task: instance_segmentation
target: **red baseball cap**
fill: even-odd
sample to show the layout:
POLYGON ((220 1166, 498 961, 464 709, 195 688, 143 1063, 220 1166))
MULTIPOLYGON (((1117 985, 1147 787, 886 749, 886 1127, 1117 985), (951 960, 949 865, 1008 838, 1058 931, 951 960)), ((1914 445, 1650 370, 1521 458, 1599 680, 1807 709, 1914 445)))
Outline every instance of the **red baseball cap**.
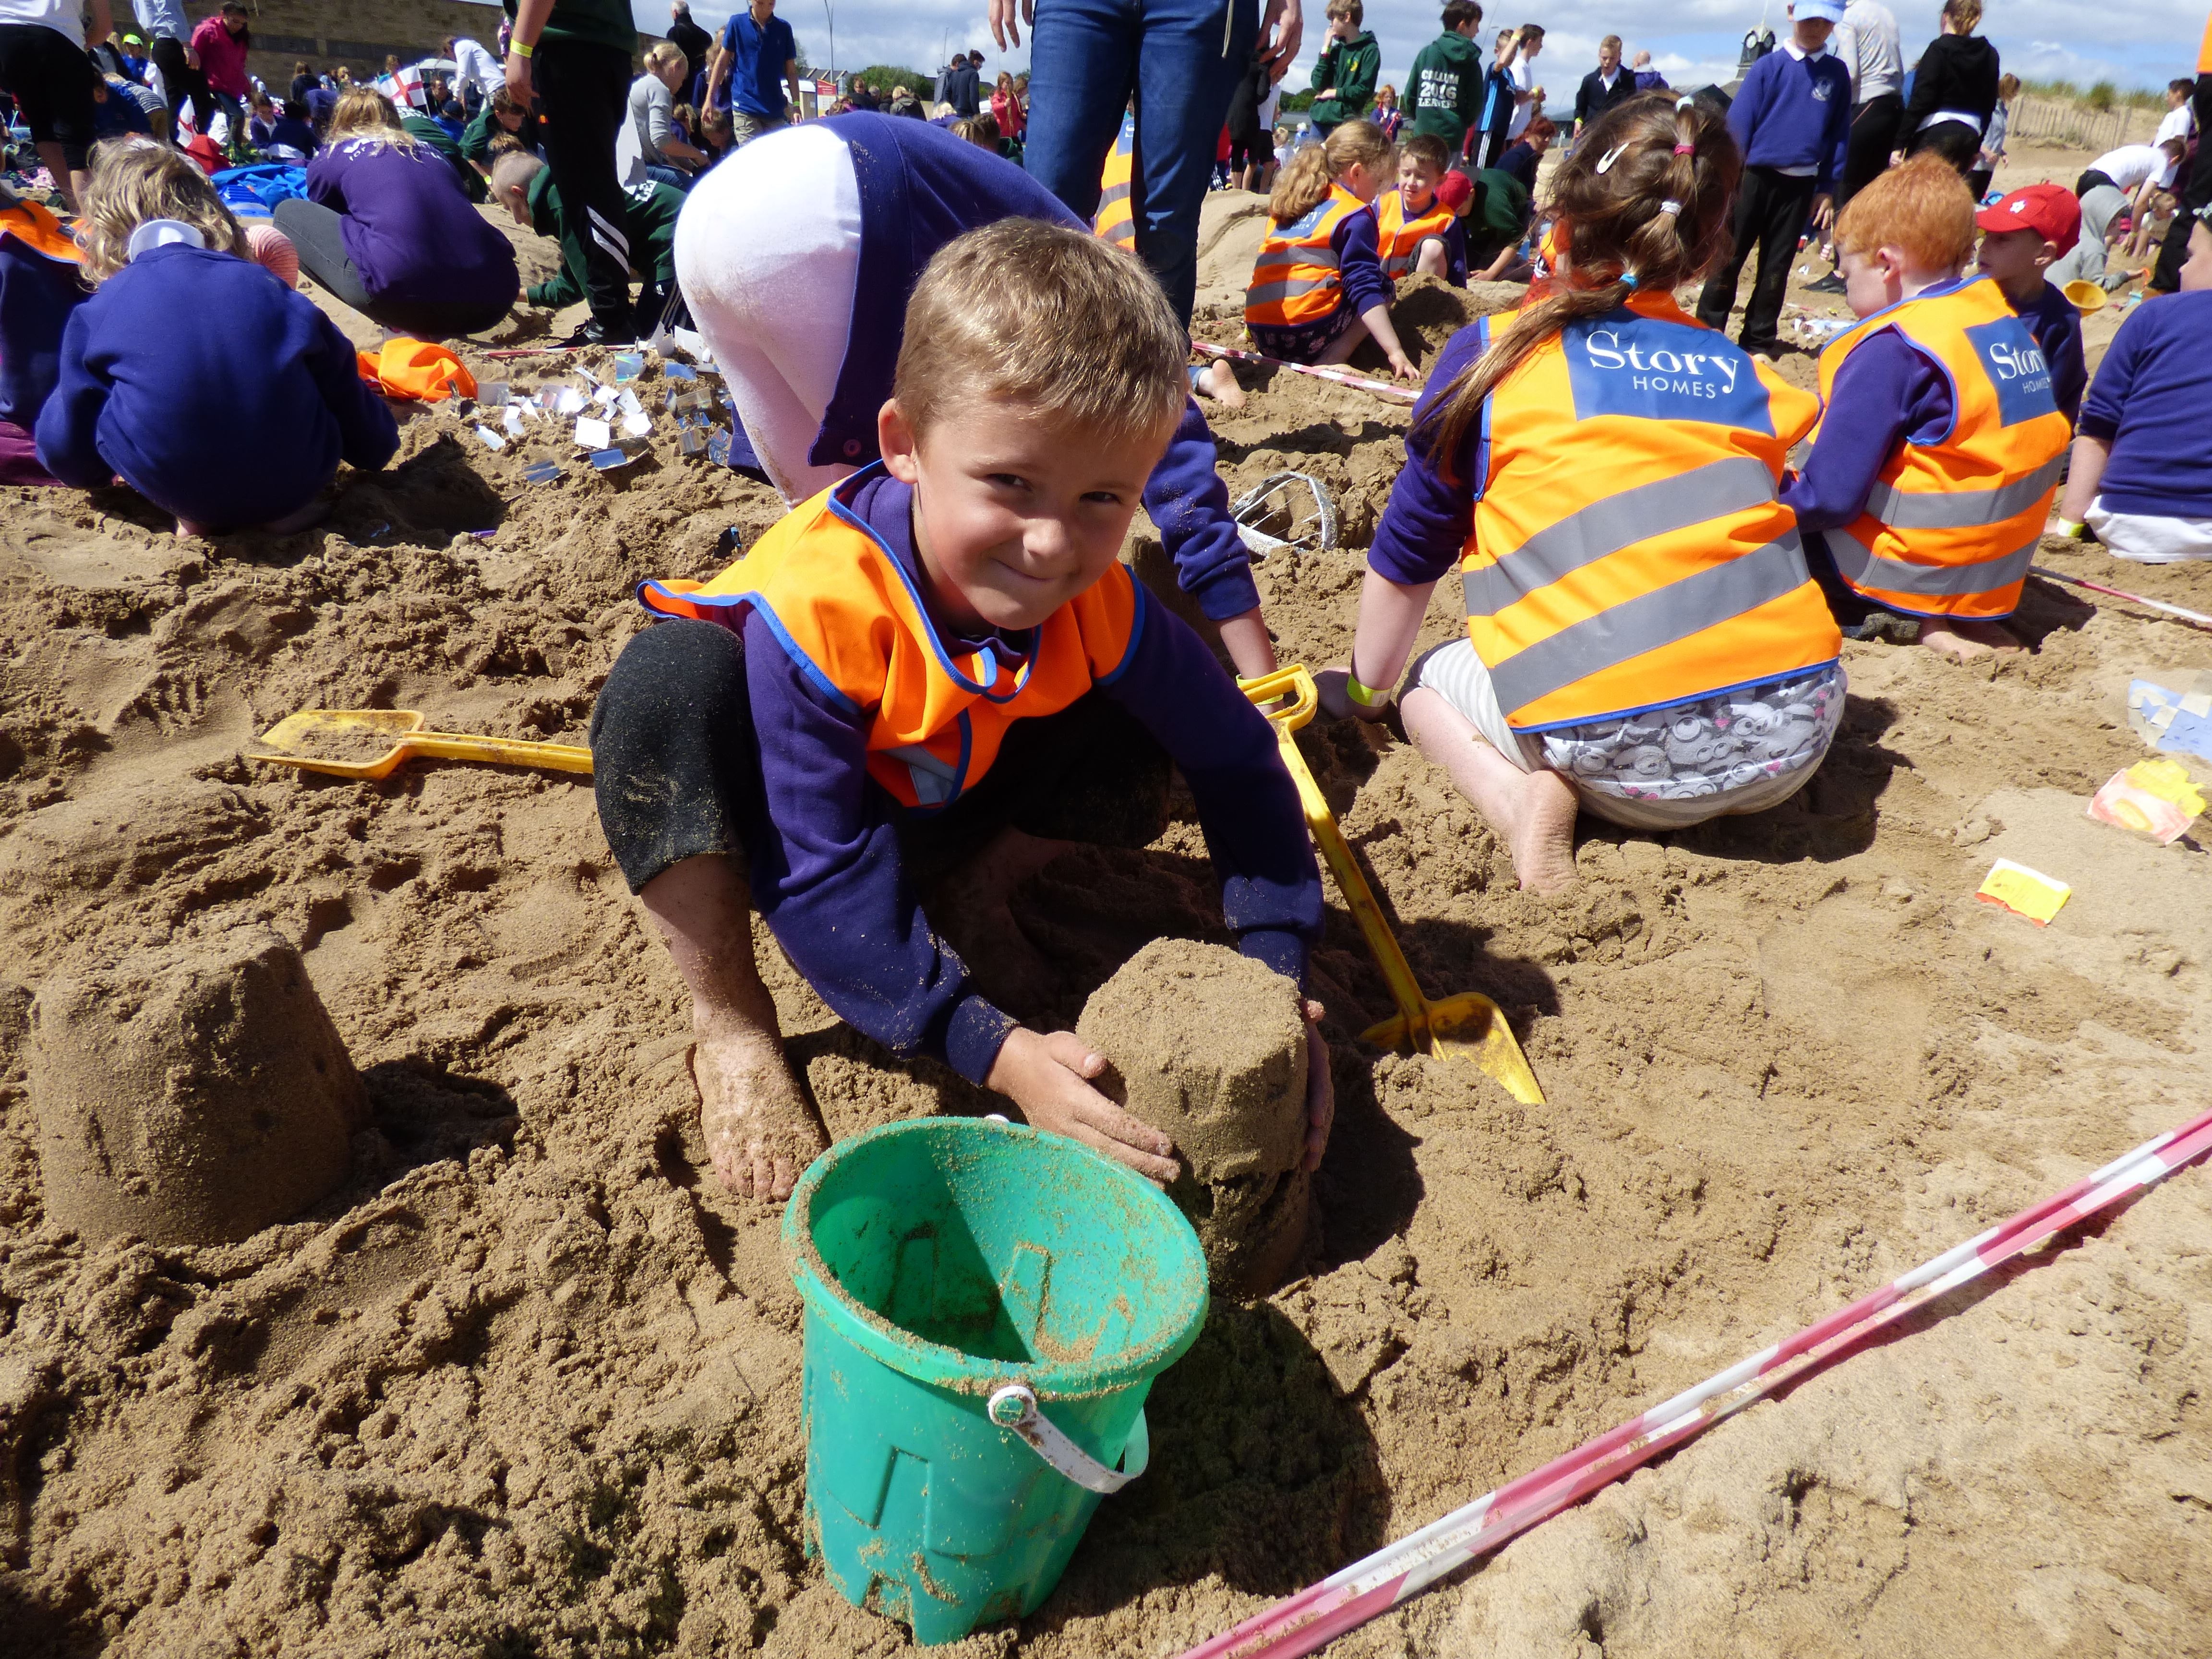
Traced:
POLYGON ((1464 173, 1455 170, 1445 173, 1436 186, 1435 194, 1439 201, 1455 212, 1473 199, 1474 187, 1473 180, 1464 173))
POLYGON ((2080 204, 2072 191, 2060 185, 2045 183, 2026 185, 2008 194, 1996 204, 1978 210, 1974 222, 1982 230, 2002 234, 2024 229, 2034 229, 2063 256, 2077 244, 2081 219, 2080 204))

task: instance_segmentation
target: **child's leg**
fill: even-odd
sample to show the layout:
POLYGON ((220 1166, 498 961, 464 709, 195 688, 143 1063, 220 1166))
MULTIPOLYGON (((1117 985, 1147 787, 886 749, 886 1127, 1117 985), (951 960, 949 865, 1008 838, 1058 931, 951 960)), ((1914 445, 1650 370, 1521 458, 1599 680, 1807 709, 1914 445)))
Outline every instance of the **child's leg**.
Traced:
POLYGON ((1417 254, 1415 270, 1417 274, 1442 277, 1448 273, 1448 259, 1443 241, 1438 238, 1430 238, 1421 242, 1417 254))
POLYGON ((1354 315, 1345 330, 1311 360, 1316 366, 1340 365, 1346 362, 1360 344, 1370 337, 1370 331, 1363 320, 1354 315))
POLYGON ((733 1192, 767 1199, 787 1196, 799 1170, 829 1143, 822 1125, 783 1060, 774 1005, 757 973, 739 823, 758 775, 740 640, 715 624, 683 620, 661 623, 633 638, 617 659, 592 711, 590 726, 597 805, 611 850, 667 945, 692 998, 693 1073, 701 1099, 701 1127, 717 1175, 733 1192))
MULTIPOLYGON (((1779 321, 1798 242, 1807 223, 1811 198, 1811 181, 1785 177, 1760 178, 1761 204, 1757 233, 1759 238, 1757 273, 1739 342, 1747 351, 1770 354, 1778 349, 1779 321)), ((1748 191, 1758 170, 1747 170, 1745 183, 1748 191)))
POLYGON ((1245 396, 1228 360, 1218 359, 1193 376, 1193 386, 1198 392, 1232 410, 1241 410, 1245 404, 1245 396))
POLYGON ((1741 273, 1757 233, 1754 210, 1759 186, 1754 171, 1745 169, 1733 209, 1731 252, 1715 270, 1701 290, 1696 310, 1698 320, 1710 327, 1724 331, 1736 296, 1741 273))
POLYGON ((271 216, 276 228, 295 244, 301 274, 313 279, 343 304, 367 315, 371 301, 342 237, 343 216, 324 205, 301 198, 279 201, 271 216))
POLYGON ((1553 770, 1528 765, 1526 751, 1505 722, 1486 671, 1469 641, 1456 641, 1425 655, 1414 670, 1415 686, 1403 698, 1402 713, 1407 734, 1425 757, 1443 769, 1506 844, 1522 887, 1544 895, 1559 891, 1576 882, 1573 836, 1578 801, 1570 781, 1553 770), (1501 741, 1514 744, 1510 754, 1499 746, 1501 741))

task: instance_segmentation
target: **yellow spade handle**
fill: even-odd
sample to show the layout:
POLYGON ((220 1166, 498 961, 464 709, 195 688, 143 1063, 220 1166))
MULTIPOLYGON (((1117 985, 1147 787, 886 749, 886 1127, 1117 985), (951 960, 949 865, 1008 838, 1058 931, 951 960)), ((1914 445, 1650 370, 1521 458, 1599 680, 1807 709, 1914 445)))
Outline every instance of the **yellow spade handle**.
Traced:
POLYGON ((1279 752, 1298 792, 1310 830, 1321 850, 1406 1023, 1407 1036, 1417 1050, 1428 1047, 1427 1006, 1408 963, 1382 915, 1369 885, 1294 741, 1293 732, 1309 722, 1318 706, 1317 690, 1307 668, 1295 665, 1255 679, 1239 679, 1239 686, 1275 726, 1279 752), (1269 713, 1264 706, 1287 696, 1292 699, 1288 708, 1269 713))
POLYGON ((436 732, 417 731, 398 735, 396 744, 409 754, 464 761, 483 762, 588 775, 592 771, 592 754, 587 747, 537 741, 515 740, 436 732))

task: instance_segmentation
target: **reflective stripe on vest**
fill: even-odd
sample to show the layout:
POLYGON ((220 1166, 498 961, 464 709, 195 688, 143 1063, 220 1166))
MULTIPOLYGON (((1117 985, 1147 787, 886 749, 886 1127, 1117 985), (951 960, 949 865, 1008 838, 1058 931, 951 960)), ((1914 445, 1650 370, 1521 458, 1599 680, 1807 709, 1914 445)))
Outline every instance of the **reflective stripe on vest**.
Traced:
POLYGON ((1135 123, 1133 113, 1127 113, 1103 170, 1101 202, 1092 224, 1095 235, 1133 252, 1135 245, 1133 194, 1135 123))
POLYGON ((1395 188, 1378 198, 1375 205, 1377 221, 1378 252, 1384 271, 1395 280, 1402 277, 1413 267, 1422 241, 1443 236, 1455 219, 1451 209, 1436 202, 1428 211, 1409 222, 1405 219, 1402 192, 1395 188))
POLYGON ((2016 610, 2030 552, 2038 540, 2063 468, 2072 430, 2051 397, 2049 368, 2033 337, 1990 278, 1909 298, 1863 320, 1840 337, 1821 356, 1818 371, 1823 399, 1832 399, 1837 379, 1850 352, 1889 329, 1942 370, 1953 395, 1950 429, 1928 442, 1902 441, 1888 459, 1856 520, 1824 537, 1845 584, 1879 604, 1911 614, 1994 620, 2016 610))
POLYGON ((1323 319, 1337 309, 1341 286, 1338 257, 1331 243, 1337 230, 1350 216, 1370 210, 1340 185, 1332 185, 1329 195, 1299 221, 1284 226, 1270 222, 1247 292, 1246 320, 1261 325, 1287 326, 1323 319))
POLYGON ((1776 497, 1786 451, 1813 425, 1818 406, 1660 294, 1638 295, 1623 309, 1577 323, 1535 349, 1492 392, 1486 412, 1473 532, 1462 552, 1468 632, 1510 724, 1526 732, 1581 724, 1781 678, 1836 659, 1842 644, 1835 623, 1807 568, 1793 514, 1776 497))
POLYGON ((741 633, 754 614, 825 701, 865 728, 867 774, 903 805, 926 811, 950 805, 988 775, 1014 720, 1056 714, 1123 668, 1141 635, 1146 602, 1126 567, 1119 564, 1030 632, 1027 653, 1009 663, 1014 647, 994 640, 955 656, 938 635, 912 577, 850 505, 860 489, 883 475, 880 462, 801 504, 775 526, 747 554, 705 584, 649 580, 638 586, 640 602, 657 616, 710 621, 741 633))

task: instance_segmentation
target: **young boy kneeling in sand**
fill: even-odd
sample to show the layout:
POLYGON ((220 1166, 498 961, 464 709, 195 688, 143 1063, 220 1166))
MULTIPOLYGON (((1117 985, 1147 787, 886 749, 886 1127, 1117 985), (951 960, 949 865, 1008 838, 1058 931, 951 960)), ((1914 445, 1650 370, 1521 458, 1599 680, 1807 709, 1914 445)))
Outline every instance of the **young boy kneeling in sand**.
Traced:
MULTIPOLYGON (((799 505, 744 557, 707 584, 647 582, 640 598, 669 620, 632 640, 612 670, 590 723, 599 811, 616 860, 659 927, 692 994, 703 1130, 718 1175, 738 1193, 781 1198, 827 1138, 782 1057, 774 1006, 755 968, 750 912, 757 907, 794 967, 839 1015, 900 1055, 927 1054, 1009 1097, 1030 1123, 1075 1137, 1160 1181, 1175 1174, 1169 1142, 1091 1088, 1104 1063, 1072 1034, 1028 1030, 998 1006, 1050 979, 1006 908, 1012 890, 1073 842, 1142 848, 1163 829, 1170 760, 1183 771, 1222 878, 1224 916, 1244 952, 1302 981, 1322 900, 1297 798, 1268 726, 1191 630, 1148 599, 1116 558, 1143 488, 1184 412, 1186 339, 1157 283, 1135 258, 1079 231, 1018 217, 958 237, 932 258, 909 301, 892 394, 878 416, 882 459, 799 505)), ((1330 1115, 1326 1055, 1312 1042, 1309 1163, 1317 1164, 1330 1115)))
POLYGON ((1960 276, 1975 243, 1974 200, 1953 167, 1926 152, 1887 172, 1854 197, 1837 224, 1836 244, 1850 307, 1863 321, 1827 347, 1819 362, 1823 419, 1804 470, 1783 492, 1806 535, 1808 557, 1844 629, 1863 636, 1884 610, 1920 617, 1920 642, 1955 657, 2019 647, 2002 621, 2014 611, 2063 469, 2071 429, 2054 399, 2052 374, 2041 349, 1994 279, 1960 276))

